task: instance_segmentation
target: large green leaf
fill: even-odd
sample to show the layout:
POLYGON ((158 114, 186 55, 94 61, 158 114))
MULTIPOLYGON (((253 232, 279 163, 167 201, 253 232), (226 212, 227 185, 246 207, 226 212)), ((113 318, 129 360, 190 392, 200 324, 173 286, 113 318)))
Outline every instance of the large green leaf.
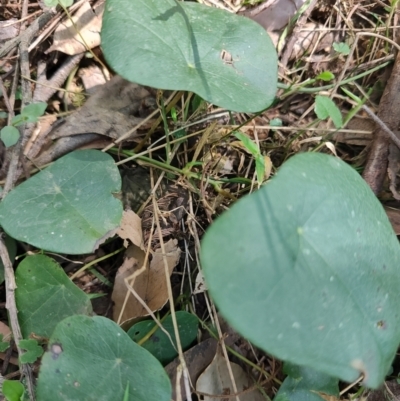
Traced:
POLYGON ((49 342, 47 351, 42 359, 37 388, 37 399, 41 401, 65 401, 70 400, 101 401, 122 401, 127 386, 129 390, 129 400, 140 401, 169 401, 171 397, 171 385, 168 377, 161 365, 150 353, 132 341, 129 337, 120 327, 110 320, 103 317, 72 316, 58 324, 49 342))
POLYGON ((42 249, 69 254, 91 253, 97 246, 100 240, 111 233, 118 227, 122 216, 122 203, 112 195, 121 190, 121 181, 119 172, 112 158, 103 152, 92 150, 84 150, 70 153, 58 160, 49 167, 23 183, 10 192, 0 204, 0 223, 6 232, 14 238, 28 243, 42 249))
POLYGON ((394 356, 400 339, 400 246, 382 207, 368 186, 354 170, 339 159, 322 154, 307 153, 292 157, 279 171, 276 177, 257 192, 239 201, 210 227, 203 240, 201 258, 207 285, 221 312, 236 329, 256 345, 281 359, 318 370, 347 381, 353 381, 363 372, 366 386, 376 388, 382 382, 394 356))
POLYGON ((228 109, 244 112, 255 112, 270 106, 276 93, 277 73, 277 58, 275 49, 266 31, 254 21, 222 10, 190 2, 183 2, 172 0, 107 0, 102 27, 102 46, 104 54, 112 68, 129 81, 164 89, 193 91, 208 101, 228 109))
POLYGON ((15 292, 19 321, 23 337, 27 338, 32 334, 42 337, 50 337, 56 325, 66 317, 77 314, 92 314, 92 308, 90 300, 87 294, 74 285, 61 267, 52 259, 44 255, 27 256, 19 265, 16 271, 16 280, 17 288, 15 292))

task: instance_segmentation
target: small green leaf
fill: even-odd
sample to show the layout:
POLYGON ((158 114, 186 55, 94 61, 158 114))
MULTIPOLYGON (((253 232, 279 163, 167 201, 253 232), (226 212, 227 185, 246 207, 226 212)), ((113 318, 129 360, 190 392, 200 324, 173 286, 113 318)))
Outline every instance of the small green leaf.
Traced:
POLYGON ((283 124, 282 120, 279 118, 274 118, 270 120, 269 125, 272 126, 277 127, 281 127, 283 124))
POLYGON ((37 341, 33 339, 22 339, 24 340, 20 340, 19 344, 21 349, 25 350, 26 352, 21 355, 19 359, 21 363, 34 363, 38 358, 42 356, 43 352, 43 348, 39 345, 37 341))
POLYGON ((235 131, 234 133, 235 137, 239 139, 243 144, 248 152, 250 153, 255 157, 256 157, 261 154, 259 148, 255 142, 251 140, 248 136, 239 131, 235 131))
POLYGON ((48 7, 55 7, 59 4, 62 6, 66 8, 72 6, 73 3, 74 5, 74 0, 44 0, 44 4, 48 7))
POLYGON ((123 401, 129 401, 129 381, 126 386, 124 396, 123 401))
POLYGON ((98 316, 91 318, 83 316, 71 316, 58 324, 48 343, 48 351, 43 355, 37 385, 37 399, 41 401, 72 400, 96 401, 103 400, 123 400, 126 394, 126 387, 129 386, 129 400, 164 401, 171 401, 171 383, 165 371, 158 360, 143 348, 133 342, 125 332, 115 323, 108 319, 98 316))
MULTIPOLYGON (((164 365, 168 364, 170 362, 178 355, 169 338, 160 328, 157 328, 151 336, 143 344, 141 341, 150 331, 154 330, 156 323, 152 320, 147 320, 136 323, 129 329, 127 333, 134 341, 139 343, 152 354, 164 365)), ((198 329, 198 319, 192 314, 182 311, 176 312, 176 317, 178 324, 181 343, 184 350, 186 350, 196 338, 198 329)), ((171 315, 168 315, 162 323, 164 329, 168 332, 175 343, 176 348, 176 340, 171 315)))
POLYGON ((8 117, 8 113, 6 112, 1 111, 0 114, 0 119, 4 119, 8 117))
POLYGON ((88 297, 84 292, 74 285, 61 267, 52 259, 44 255, 27 256, 19 265, 16 271, 16 280, 17 288, 15 292, 19 320, 23 337, 27 338, 32 334, 42 337, 49 337, 58 323, 66 317, 76 314, 91 314, 92 310, 91 303, 88 297))
POLYGON ((321 120, 325 120, 329 117, 331 118, 336 128, 341 128, 343 124, 341 112, 333 101, 333 100, 325 96, 317 95, 315 99, 315 113, 321 120))
POLYGON ((9 193, 0 204, 0 223, 6 232, 16 239, 46 250, 68 254, 78 254, 91 253, 107 235, 111 235, 118 226, 122 216, 122 203, 112 195, 119 192, 121 188, 121 177, 113 159, 107 154, 94 150, 74 151, 59 159, 46 169, 24 182, 9 193))
POLYGON ((315 78, 318 80, 320 80, 328 82, 334 79, 335 77, 335 76, 332 72, 328 71, 325 71, 321 73, 315 78))
POLYGON ((348 45, 345 43, 340 43, 334 42, 333 45, 333 47, 335 51, 344 55, 348 55, 350 53, 350 49, 348 45))
MULTIPOLYGON (((71 6, 74 2, 74 0, 59 0, 59 2, 63 7, 67 8, 71 6)), ((90 52, 89 54, 92 56, 92 55, 90 52)))
POLYGON ((47 107, 47 103, 43 102, 38 102, 36 103, 32 103, 26 106, 22 109, 21 115, 25 117, 31 118, 35 118, 36 122, 37 118, 43 115, 47 107))
POLYGON ((126 79, 141 84, 163 89, 192 91, 212 103, 233 111, 254 112, 264 109, 272 103, 276 95, 277 73, 277 58, 276 51, 266 31, 254 21, 219 9, 195 3, 172 0, 108 0, 104 12, 101 36, 103 53, 113 69, 126 79))
POLYGON ((25 117, 20 114, 19 114, 15 116, 14 116, 11 121, 12 126, 16 127, 21 125, 25 123, 26 121, 26 117, 25 117))
POLYGON ((3 384, 2 385, 2 392, 4 396, 7 401, 21 401, 23 398, 24 391, 24 386, 19 381, 11 380, 4 380, 3 384))
POLYGON ((263 183, 265 175, 265 161, 264 157, 260 154, 255 158, 256 170, 257 180, 260 185, 263 183))
POLYGON ((6 148, 10 147, 14 145, 18 142, 20 135, 18 129, 13 126, 6 126, 1 129, 0 133, 0 137, 6 147, 6 148))
POLYGON ((322 397, 318 393, 334 396, 339 399, 339 392, 338 379, 334 378, 310 368, 299 367, 286 362, 284 365, 284 372, 288 375, 280 387, 273 401, 323 401, 327 399, 322 397))

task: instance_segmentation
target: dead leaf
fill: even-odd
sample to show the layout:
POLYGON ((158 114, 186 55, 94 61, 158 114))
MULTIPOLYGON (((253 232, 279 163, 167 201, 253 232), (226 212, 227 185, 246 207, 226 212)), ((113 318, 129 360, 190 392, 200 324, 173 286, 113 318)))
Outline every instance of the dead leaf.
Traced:
MULTIPOLYGON (((212 361, 216 354, 218 342, 213 338, 208 338, 190 349, 184 352, 184 357, 188 371, 191 383, 195 384, 197 381, 200 375, 212 361)), ((165 367, 165 369, 170 378, 172 384, 173 392, 171 399, 176 400, 177 387, 180 387, 179 391, 181 394, 185 394, 183 379, 180 383, 177 383, 177 374, 178 368, 181 363, 178 356, 177 358, 165 367)), ((228 325, 223 322, 220 322, 222 331, 224 332, 224 343, 229 346, 233 346, 240 336, 233 331, 228 325)))
POLYGON ((360 401, 394 401, 399 400, 400 394, 400 384, 395 380, 391 381, 386 381, 380 389, 376 390, 370 392, 365 400, 365 398, 360 401))
POLYGON ((125 210, 123 213, 122 220, 119 228, 117 234, 120 238, 124 240, 124 246, 128 248, 128 238, 132 244, 145 251, 142 229, 142 221, 140 217, 136 213, 131 210, 125 210))
POLYGON ((337 396, 332 395, 317 391, 311 390, 310 391, 311 393, 315 393, 316 394, 320 397, 326 401, 340 401, 340 397, 335 397, 337 396))
POLYGON ((11 19, 0 21, 0 43, 13 38, 17 36, 19 32, 20 27, 20 23, 17 18, 11 18, 11 19))
POLYGON ((388 175, 390 182, 389 187, 391 191, 393 196, 396 200, 400 200, 400 196, 399 189, 400 185, 399 180, 400 164, 399 160, 400 156, 400 151, 398 147, 394 143, 390 143, 389 147, 388 166, 387 171, 388 169, 388 175))
MULTIPOLYGON (((115 140, 131 130, 156 108, 156 103, 154 95, 142 86, 129 82, 118 76, 115 77, 99 88, 86 102, 82 107, 67 118, 64 123, 57 126, 50 134, 47 139, 54 142, 35 159, 35 164, 41 166, 73 150, 89 144, 100 142, 104 147, 103 137, 109 145, 110 139, 115 140)), ((144 130, 149 129, 153 123, 153 119, 140 126, 144 130)), ((128 140, 135 138, 139 135, 134 131, 128 140)))
MULTIPOLYGON (((104 135, 112 138, 117 139, 139 123, 148 114, 147 110, 156 106, 154 96, 144 87, 134 83, 129 82, 118 76, 115 77, 99 88, 86 102, 82 107, 67 118, 65 123, 51 133, 52 140, 62 137, 71 136, 87 133, 94 133, 104 135)), ((150 125, 142 128, 150 128, 150 125)))
POLYGON ((94 94, 97 89, 102 85, 103 85, 107 82, 103 73, 101 69, 96 65, 91 65, 85 68, 80 68, 78 74, 81 79, 86 93, 90 95, 94 94))
POLYGON ((4 322, 0 321, 0 334, 3 335, 3 341, 10 341, 12 334, 11 330, 8 325, 7 326, 4 322))
MULTIPOLYGON (((126 259, 123 264, 119 269, 115 279, 112 297, 114 304, 114 310, 113 317, 114 321, 122 323, 135 318, 148 315, 147 311, 128 289, 125 283, 125 279, 130 277, 143 266, 145 258, 145 252, 135 246, 128 247, 126 259), (125 296, 129 292, 128 302, 124 306, 125 296), (120 319, 120 314, 123 309, 123 312, 120 319)), ((159 249, 152 253, 152 259, 149 267, 147 265, 145 271, 136 277, 132 287, 140 297, 146 304, 151 311, 155 311, 161 309, 168 300, 167 285, 165 281, 164 264, 162 252, 159 249)), ((165 245, 166 257, 170 275, 179 261, 181 251, 177 244, 177 240, 170 239, 165 245)))
POLYGON ((264 165, 265 163, 264 174, 265 174, 264 179, 267 180, 269 179, 271 174, 273 165, 270 157, 268 156, 264 156, 264 165))
MULTIPOLYGON (((218 347, 218 350, 212 362, 211 363, 197 381, 196 386, 196 390, 202 393, 211 394, 219 397, 215 397, 203 396, 204 401, 218 401, 225 400, 225 398, 220 399, 222 395, 231 395, 235 393, 233 387, 227 366, 227 362, 218 347)), ((255 389, 246 392, 246 390, 254 386, 254 382, 245 372, 240 366, 234 363, 230 362, 231 367, 239 396, 241 401, 262 401, 266 400, 256 387, 255 389)))
POLYGON ((194 295, 202 293, 206 291, 207 289, 202 271, 199 271, 196 277, 194 290, 193 293, 194 295))
POLYGON ((385 206, 384 208, 387 215, 394 231, 396 235, 400 235, 400 210, 385 206))
POLYGON ((290 21, 290 20, 298 10, 303 4, 306 0, 273 0, 275 1, 270 1, 271 5, 255 15, 251 16, 252 10, 247 10, 239 14, 248 16, 262 26, 268 31, 274 31, 283 29, 290 21))
POLYGON ((54 33, 54 38, 53 45, 45 52, 48 53, 57 50, 72 56, 94 48, 101 44, 100 34, 102 23, 102 17, 104 10, 105 3, 98 5, 93 11, 88 2, 85 2, 78 10, 72 18, 73 24, 69 18, 64 22, 60 23, 54 33))
POLYGON ((304 54, 308 54, 313 51, 317 52, 326 49, 330 49, 334 41, 334 37, 332 33, 328 28, 324 28, 322 24, 315 23, 313 22, 309 22, 304 25, 297 35, 295 44, 294 44, 292 52, 290 56, 290 60, 297 59, 301 58, 304 54))

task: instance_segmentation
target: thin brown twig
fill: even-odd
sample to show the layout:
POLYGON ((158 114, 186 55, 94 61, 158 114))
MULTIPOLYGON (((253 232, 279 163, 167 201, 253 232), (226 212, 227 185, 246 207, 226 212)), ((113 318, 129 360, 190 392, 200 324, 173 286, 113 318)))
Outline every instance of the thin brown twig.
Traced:
MULTIPOLYGON (((38 73, 37 84, 34 93, 33 100, 36 102, 47 102, 53 94, 57 92, 58 88, 63 84, 71 72, 79 63, 84 56, 84 53, 82 53, 67 58, 67 59, 48 81, 46 74, 46 64, 42 62, 39 63, 38 68, 38 73)), ((23 77, 27 80, 29 78, 23 77)))
POLYGON ((0 91, 2 92, 4 101, 7 108, 9 114, 8 117, 8 124, 9 126, 10 122, 14 115, 14 112, 13 107, 8 96, 7 91, 5 87, 2 79, 0 75, 0 91))
MULTIPOLYGON (((19 344, 22 339, 22 335, 18 320, 18 313, 15 298, 15 293, 16 285, 13 267, 2 235, 0 235, 0 256, 4 266, 4 270, 6 291, 6 308, 9 313, 9 318, 12 332, 19 356, 23 355, 25 351, 21 349, 19 344)), ((21 370, 23 375, 25 376, 29 397, 31 401, 35 401, 34 382, 32 369, 30 365, 21 363, 21 370)))
POLYGON ((41 28, 49 22, 53 15, 54 14, 50 12, 46 12, 37 19, 24 31, 18 36, 10 40, 4 44, 2 48, 0 48, 0 59, 2 58, 14 48, 19 45, 21 41, 30 41, 30 38, 36 34, 41 28))
POLYGON ((279 73, 283 73, 285 69, 293 50, 293 48, 298 38, 298 35, 303 25, 306 23, 309 16, 317 3, 318 0, 311 0, 308 7, 304 12, 299 18, 290 38, 286 45, 283 53, 281 59, 281 64, 279 68, 279 73))
MULTIPOLYGON (((185 359, 183 353, 176 316, 174 301, 170 279, 169 269, 168 264, 166 257, 166 252, 161 228, 159 218, 160 213, 156 199, 155 193, 152 197, 154 214, 160 241, 160 245, 163 257, 164 268, 169 302, 170 305, 171 315, 174 331, 180 364, 182 368, 184 383, 185 393, 187 401, 191 401, 190 380, 188 370, 185 359)), ((152 187, 154 187, 154 178, 151 174, 152 187)))

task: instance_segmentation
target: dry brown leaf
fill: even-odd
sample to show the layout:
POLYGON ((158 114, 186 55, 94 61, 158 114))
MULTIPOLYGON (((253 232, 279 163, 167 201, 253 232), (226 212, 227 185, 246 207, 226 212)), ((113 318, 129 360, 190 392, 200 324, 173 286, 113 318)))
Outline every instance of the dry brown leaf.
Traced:
MULTIPOLYGON (((129 82, 118 76, 115 77, 99 88, 86 102, 82 107, 67 118, 64 123, 59 125, 50 133, 48 141, 55 141, 35 159, 35 164, 41 166, 73 150, 87 146, 93 148, 97 146, 105 146, 110 143, 110 138, 115 140, 130 131, 147 117, 156 106, 155 96, 142 86, 129 82), (103 138, 107 140, 104 145, 103 138)), ((145 130, 151 127, 153 119, 140 126, 145 130)), ((139 134, 135 130, 127 141, 134 138, 139 134)))
POLYGON ((101 69, 96 65, 91 65, 85 68, 80 68, 78 74, 81 79, 86 93, 92 95, 99 87, 107 82, 103 73, 101 69))
POLYGON ((335 397, 337 396, 332 395, 317 391, 311 390, 309 391, 316 394, 326 401, 340 401, 340 397, 335 397))
POLYGON ((0 21, 0 44, 5 41, 13 38, 17 36, 19 32, 20 26, 20 22, 15 18, 11 18, 11 19, 0 21))
POLYGON ((310 22, 305 24, 297 35, 296 40, 290 58, 290 60, 301 58, 305 54, 311 53, 314 49, 317 52, 322 50, 331 48, 334 41, 334 37, 331 31, 330 31, 321 24, 310 22))
POLYGON ((202 271, 199 271, 196 277, 195 282, 195 286, 193 292, 194 296, 196 294, 199 294, 205 292, 207 289, 202 271))
MULTIPOLYGON (((228 370, 226 361, 219 348, 214 358, 214 359, 197 381, 196 386, 196 390, 202 393, 215 395, 220 397, 214 397, 204 396, 204 401, 221 401, 221 395, 230 395, 235 393, 228 370)), ((241 401, 264 401, 265 399, 257 388, 246 392, 246 390, 253 386, 254 382, 239 365, 231 362, 230 363, 239 396, 241 401)))
MULTIPOLYGON (((127 248, 127 256, 123 264, 119 269, 115 279, 112 297, 114 304, 114 308, 113 319, 122 323, 135 318, 148 315, 147 311, 128 289, 124 281, 131 276, 142 267, 145 259, 145 252, 135 246, 127 248), (124 303, 127 292, 129 292, 128 301, 124 308, 124 303), (121 309, 123 312, 120 319, 121 309)), ((163 255, 160 249, 152 253, 152 259, 150 265, 140 274, 135 279, 132 287, 140 297, 146 304, 151 311, 155 311, 161 309, 168 300, 167 285, 165 279, 163 255)), ((170 239, 165 245, 166 257, 169 270, 170 275, 179 260, 181 252, 177 245, 177 240, 170 239)))
POLYGON ((8 325, 7 325, 3 322, 0 321, 0 334, 4 335, 3 336, 3 341, 8 341, 11 339, 12 335, 11 329, 10 329, 8 325))
POLYGON ((129 82, 118 76, 115 77, 99 88, 86 102, 82 107, 67 118, 65 123, 51 133, 51 137, 53 140, 61 137, 77 135, 87 133, 94 133, 104 135, 116 139, 143 120, 141 118, 147 115, 146 108, 153 106, 154 98, 151 93, 142 86, 129 82))
MULTIPOLYGON (((276 0, 271 2, 270 1, 271 5, 255 15, 250 18, 257 22, 262 26, 268 31, 274 31, 283 29, 290 21, 290 20, 298 10, 303 4, 306 0, 276 0)), ((251 9, 240 14, 245 16, 249 16, 251 9)))
POLYGON ((388 217, 394 231, 396 235, 400 235, 400 210, 388 207, 384 207, 385 211, 388 217))
MULTIPOLYGON (((218 342, 213 338, 208 338, 195 346, 184 352, 184 357, 188 371, 191 383, 195 384, 200 375, 212 361, 216 354, 218 342)), ((165 369, 170 378, 173 387, 172 400, 177 400, 177 393, 185 394, 183 379, 180 383, 177 383, 177 377, 178 367, 182 364, 178 356, 177 358, 165 367, 165 369)), ((221 317, 219 317, 222 332, 224 333, 224 343, 229 346, 232 347, 239 337, 239 335, 233 331, 221 317)))
POLYGON ((127 240, 130 240, 133 245, 135 245, 144 251, 145 251, 142 229, 142 221, 140 217, 136 213, 131 210, 124 210, 120 226, 117 232, 117 234, 120 238, 124 240, 124 246, 128 248, 128 244, 127 240))
POLYGON ((87 1, 83 4, 72 18, 74 24, 68 19, 64 22, 59 24, 55 31, 53 45, 48 49, 46 53, 57 50, 72 56, 73 55, 79 54, 100 45, 101 41, 100 34, 102 23, 102 15, 104 11, 105 2, 101 4, 93 10, 87 1))

